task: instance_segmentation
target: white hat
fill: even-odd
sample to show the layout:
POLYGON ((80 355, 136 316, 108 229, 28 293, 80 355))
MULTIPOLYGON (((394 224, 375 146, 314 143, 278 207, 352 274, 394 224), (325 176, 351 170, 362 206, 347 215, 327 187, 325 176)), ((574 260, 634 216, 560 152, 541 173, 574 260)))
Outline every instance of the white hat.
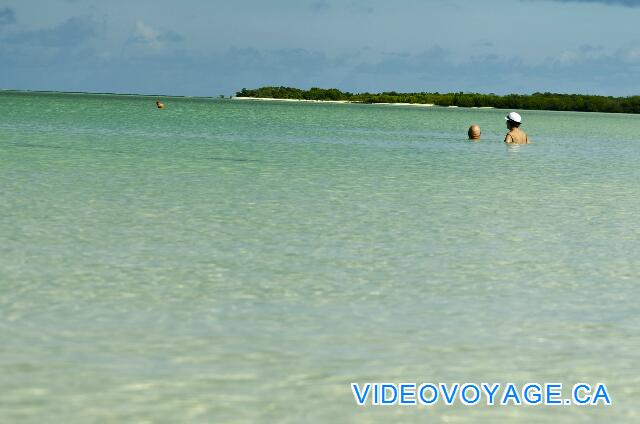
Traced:
POLYGON ((505 118, 506 120, 511 121, 518 123, 520 123, 522 122, 522 118, 521 117, 518 113, 514 112, 510 112, 505 118))

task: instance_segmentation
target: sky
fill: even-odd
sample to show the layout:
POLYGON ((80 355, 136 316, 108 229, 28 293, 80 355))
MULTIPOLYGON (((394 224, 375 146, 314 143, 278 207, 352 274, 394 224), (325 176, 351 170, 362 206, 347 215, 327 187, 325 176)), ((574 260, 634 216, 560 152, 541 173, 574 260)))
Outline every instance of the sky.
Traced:
POLYGON ((0 0, 0 89, 106 92, 206 96, 231 95, 242 89, 270 85, 279 86, 336 88, 353 92, 447 92, 512 93, 555 92, 621 96, 640 95, 640 0, 181 0, 0 0))

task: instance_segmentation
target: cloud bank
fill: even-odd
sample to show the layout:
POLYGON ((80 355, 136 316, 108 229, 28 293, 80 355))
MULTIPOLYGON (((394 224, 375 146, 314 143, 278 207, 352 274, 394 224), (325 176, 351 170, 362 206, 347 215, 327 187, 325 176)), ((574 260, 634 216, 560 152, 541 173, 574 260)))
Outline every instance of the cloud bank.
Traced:
POLYGON ((78 17, 73 17, 51 28, 15 32, 4 37, 3 42, 8 44, 37 46, 48 47, 55 47, 72 48, 81 44, 95 36, 101 24, 90 18, 78 17))
MULTIPOLYGON (((40 62, 35 66, 30 56, 13 55, 11 65, 0 70, 0 80, 15 82, 13 88, 22 88, 19 83, 31 84, 23 88, 71 91, 105 91, 133 93, 215 96, 219 94, 231 95, 243 88, 254 88, 265 85, 334 88, 355 92, 405 91, 457 91, 505 94, 512 93, 555 92, 615 95, 640 94, 640 44, 610 53, 597 46, 586 45, 549 58, 536 64, 526 63, 517 57, 507 58, 491 54, 473 57, 461 62, 452 59, 449 51, 436 45, 420 52, 391 53, 373 60, 367 51, 332 55, 302 48, 269 50, 250 48, 232 48, 219 53, 197 55, 178 49, 158 49, 145 54, 132 54, 128 56, 104 55, 97 49, 85 47, 74 50, 57 50, 55 55, 40 54, 40 62), (42 81, 42 67, 46 67, 48 80, 42 81), (41 81, 43 86, 34 86, 33 81, 41 81)), ((152 43, 161 36, 155 32, 147 32, 152 43)), ((0 60, 9 59, 4 50, 0 49, 0 60)))
POLYGON ((640 0, 551 0, 553 1, 565 3, 595 3, 612 6, 640 7, 640 0))

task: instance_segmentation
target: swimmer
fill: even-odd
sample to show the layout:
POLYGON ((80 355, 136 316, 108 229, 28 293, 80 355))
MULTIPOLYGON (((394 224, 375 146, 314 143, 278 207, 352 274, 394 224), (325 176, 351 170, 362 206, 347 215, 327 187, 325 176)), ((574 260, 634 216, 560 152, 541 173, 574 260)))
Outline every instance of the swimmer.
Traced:
POLYGON ((510 131, 506 134, 504 142, 508 144, 529 144, 530 142, 527 135, 524 131, 519 128, 521 124, 522 120, 521 116, 515 112, 510 112, 505 118, 507 127, 510 131))
POLYGON ((473 124, 469 127, 468 132, 469 141, 470 140, 475 141, 480 139, 481 135, 481 131, 479 126, 477 124, 473 124))
POLYGON ((165 105, 161 102, 158 100, 157 99, 156 104, 157 108, 159 109, 163 109, 165 105))

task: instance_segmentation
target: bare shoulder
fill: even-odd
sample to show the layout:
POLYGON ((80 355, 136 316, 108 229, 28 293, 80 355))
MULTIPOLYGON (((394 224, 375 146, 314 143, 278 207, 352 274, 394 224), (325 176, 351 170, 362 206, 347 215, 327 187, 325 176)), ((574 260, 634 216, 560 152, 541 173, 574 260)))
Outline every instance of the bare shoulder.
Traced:
POLYGON ((514 142, 514 140, 511 134, 509 133, 507 133, 505 137, 504 142, 510 144, 514 142))

